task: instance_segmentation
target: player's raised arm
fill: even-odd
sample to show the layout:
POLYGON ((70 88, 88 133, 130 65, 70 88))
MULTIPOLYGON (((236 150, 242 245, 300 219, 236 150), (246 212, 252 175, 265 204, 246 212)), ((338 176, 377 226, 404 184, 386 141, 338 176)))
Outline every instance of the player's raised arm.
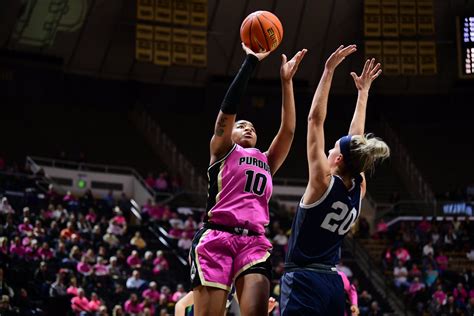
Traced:
POLYGON ((380 63, 375 64, 375 59, 371 58, 373 59, 368 59, 365 63, 362 73, 358 76, 355 72, 351 72, 351 76, 353 77, 355 85, 358 91, 358 95, 357 102, 352 121, 350 127, 349 131, 349 135, 364 135, 365 126, 366 110, 369 92, 372 83, 382 72, 380 63))
POLYGON ((221 105, 221 108, 216 120, 214 134, 210 143, 210 165, 226 154, 231 148, 233 144, 231 137, 232 131, 236 116, 238 105, 246 88, 248 82, 252 73, 259 61, 268 56, 269 52, 261 53, 255 53, 242 43, 242 46, 247 55, 239 71, 230 86, 221 105))
POLYGON ((304 49, 296 54, 291 60, 287 61, 287 57, 283 53, 280 72, 282 91, 282 101, 281 124, 277 134, 266 153, 272 175, 281 167, 289 152, 293 140, 296 124, 295 103, 292 79, 296 72, 300 63, 308 50, 304 49))
MULTIPOLYGON (((375 59, 373 58, 366 61, 362 72, 358 77, 357 73, 351 72, 351 76, 353 77, 355 85, 358 91, 358 96, 356 106, 349 130, 349 135, 363 135, 365 131, 366 110, 369 92, 372 83, 382 72, 380 63, 375 64, 375 59)), ((366 191, 366 182, 364 173, 361 173, 363 180, 361 184, 361 194, 364 198, 366 191)))
POLYGON ((327 112, 327 102, 334 72, 338 65, 349 55, 356 51, 356 45, 350 45, 345 47, 342 45, 327 59, 324 71, 314 95, 310 111, 308 117, 307 144, 307 152, 309 168, 309 179, 308 186, 304 195, 303 200, 303 204, 311 204, 318 200, 326 190, 330 181, 330 169, 325 152, 324 129, 324 123, 327 112))

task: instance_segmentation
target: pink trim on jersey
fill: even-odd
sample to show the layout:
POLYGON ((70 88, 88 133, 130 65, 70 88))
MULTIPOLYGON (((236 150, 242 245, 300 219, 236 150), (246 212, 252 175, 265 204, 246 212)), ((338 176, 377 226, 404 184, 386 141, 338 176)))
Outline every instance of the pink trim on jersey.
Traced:
POLYGON ((216 203, 208 213, 209 221, 217 224, 235 227, 243 227, 263 234, 265 230, 263 227, 269 224, 268 202, 272 193, 272 178, 267 156, 259 150, 255 148, 244 148, 236 144, 234 148, 222 161, 218 162, 209 168, 212 168, 218 165, 220 170, 218 176, 218 192, 216 196, 216 203))
POLYGON ((357 292, 354 286, 355 285, 351 285, 350 282, 344 272, 340 271, 338 271, 338 273, 341 277, 344 285, 344 289, 349 298, 349 300, 352 306, 353 305, 358 306, 358 299, 357 292))

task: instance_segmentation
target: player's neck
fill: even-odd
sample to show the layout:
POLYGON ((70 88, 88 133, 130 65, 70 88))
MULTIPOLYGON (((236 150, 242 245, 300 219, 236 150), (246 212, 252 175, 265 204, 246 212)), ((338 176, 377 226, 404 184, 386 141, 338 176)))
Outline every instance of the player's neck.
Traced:
POLYGON ((352 177, 348 174, 335 173, 335 175, 336 175, 342 179, 345 186, 348 190, 352 188, 353 184, 352 179, 352 177))

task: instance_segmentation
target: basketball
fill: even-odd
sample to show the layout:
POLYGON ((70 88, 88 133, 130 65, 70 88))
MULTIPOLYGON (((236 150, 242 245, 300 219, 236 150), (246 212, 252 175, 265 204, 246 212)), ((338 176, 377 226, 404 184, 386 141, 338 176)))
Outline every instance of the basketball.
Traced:
POLYGON ((277 16, 270 12, 266 11, 256 11, 247 16, 242 23, 240 30, 240 34, 242 42, 253 51, 257 53, 262 52, 275 50, 279 45, 283 38, 283 28, 281 23, 277 16))

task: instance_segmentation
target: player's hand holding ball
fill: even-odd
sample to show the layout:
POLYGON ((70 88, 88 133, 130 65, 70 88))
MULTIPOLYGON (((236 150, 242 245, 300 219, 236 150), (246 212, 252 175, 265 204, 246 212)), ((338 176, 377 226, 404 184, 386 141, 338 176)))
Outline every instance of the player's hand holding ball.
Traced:
POLYGON ((266 57, 269 53, 277 48, 283 39, 283 31, 282 24, 276 16, 270 12, 266 11, 256 11, 247 16, 242 23, 240 30, 240 35, 244 51, 248 54, 253 54, 260 60, 266 57))
POLYGON ((256 56, 259 60, 260 61, 267 57, 270 53, 270 51, 266 52, 256 53, 254 52, 242 42, 242 47, 246 54, 248 55, 250 54, 256 56))

